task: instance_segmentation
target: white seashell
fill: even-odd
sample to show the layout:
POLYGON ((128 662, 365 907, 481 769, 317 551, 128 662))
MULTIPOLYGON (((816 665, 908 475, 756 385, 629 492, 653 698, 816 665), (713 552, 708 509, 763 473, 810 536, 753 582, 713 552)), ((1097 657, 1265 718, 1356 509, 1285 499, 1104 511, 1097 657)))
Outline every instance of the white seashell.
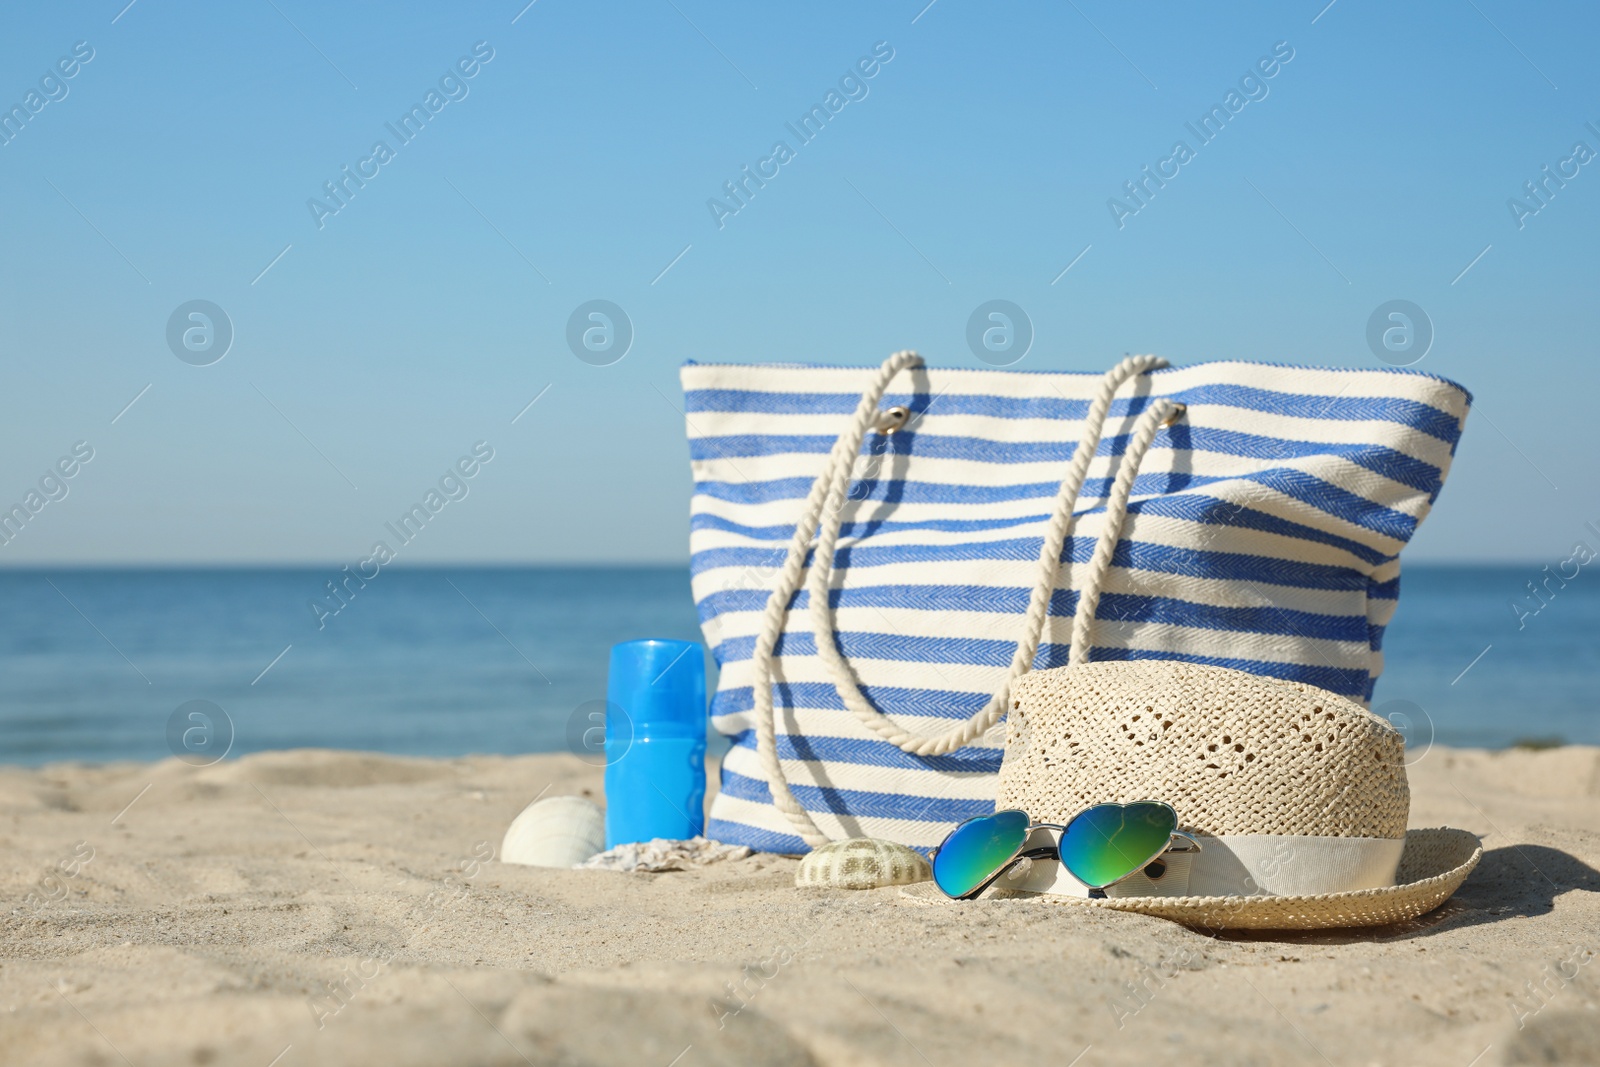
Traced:
POLYGON ((531 803, 512 821, 503 839, 499 856, 500 862, 543 867, 570 868, 605 850, 605 820, 602 810, 590 800, 573 796, 556 796, 531 803))
POLYGON ((867 889, 927 881, 932 877, 928 860, 914 850, 894 842, 870 838, 854 838, 823 845, 802 858, 794 880, 797 887, 819 888, 867 889))

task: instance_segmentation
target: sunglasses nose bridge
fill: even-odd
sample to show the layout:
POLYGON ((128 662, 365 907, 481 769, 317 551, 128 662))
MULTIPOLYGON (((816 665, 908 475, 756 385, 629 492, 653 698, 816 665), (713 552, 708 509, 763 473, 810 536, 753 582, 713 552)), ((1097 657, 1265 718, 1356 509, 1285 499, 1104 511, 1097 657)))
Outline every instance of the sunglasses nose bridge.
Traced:
POLYGON ((1044 859, 1057 859, 1059 855, 1058 844, 1053 841, 1047 844, 1029 846, 1032 835, 1041 826, 1030 826, 1018 851, 983 881, 978 890, 974 890, 974 896, 991 887, 1010 879, 1021 867, 1024 877, 1034 861, 1044 859))
POLYGON ((1046 856, 1044 849, 1026 849, 1010 859, 989 881, 991 885, 1003 882, 1013 877, 1020 868, 1023 876, 1030 870, 1033 862, 1037 859, 1052 858, 1054 854, 1053 847, 1046 856))

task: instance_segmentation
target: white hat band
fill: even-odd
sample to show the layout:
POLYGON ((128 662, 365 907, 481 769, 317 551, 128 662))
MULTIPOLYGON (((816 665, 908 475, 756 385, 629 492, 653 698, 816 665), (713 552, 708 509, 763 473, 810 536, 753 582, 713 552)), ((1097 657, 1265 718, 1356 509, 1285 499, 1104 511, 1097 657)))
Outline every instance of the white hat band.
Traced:
MULTIPOLYGON (((1309 896, 1394 886, 1397 868, 1406 843, 1404 839, 1295 835, 1241 834, 1198 837, 1203 849, 1189 853, 1169 853, 1161 858, 1166 869, 1156 879, 1139 872, 1106 890, 1107 897, 1163 897, 1309 896)), ((1002 878, 1001 888, 1063 896, 1089 897, 1089 890, 1056 861, 1035 862, 1020 879, 1002 878)), ((1027 843, 1029 847, 1055 844, 1053 831, 1037 829, 1027 843)))

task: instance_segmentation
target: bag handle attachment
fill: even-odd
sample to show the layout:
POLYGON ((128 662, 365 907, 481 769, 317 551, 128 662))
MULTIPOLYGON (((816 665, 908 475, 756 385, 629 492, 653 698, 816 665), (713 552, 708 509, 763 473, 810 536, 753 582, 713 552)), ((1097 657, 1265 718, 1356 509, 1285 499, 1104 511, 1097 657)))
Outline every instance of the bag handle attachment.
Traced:
MULTIPOLYGON (((1065 541, 1088 468, 1097 451, 1109 409, 1118 387, 1131 378, 1169 364, 1154 356, 1129 356, 1105 375, 1091 403, 1080 440, 1056 496, 1039 556, 1037 577, 1008 676, 983 709, 943 734, 929 737, 907 731, 869 704, 837 646, 831 601, 831 582, 842 511, 862 443, 868 431, 893 432, 909 424, 909 415, 890 420, 877 407, 889 384, 902 370, 923 366, 917 353, 903 350, 886 359, 863 394, 849 426, 838 438, 805 503, 776 586, 769 597, 752 658, 758 757, 767 777, 774 805, 783 812, 808 846, 815 848, 829 840, 791 793, 777 753, 771 673, 773 656, 791 600, 800 584, 813 535, 817 540, 808 585, 812 626, 819 656, 827 667, 842 701, 870 731, 912 755, 941 755, 963 747, 991 728, 1007 710, 1012 683, 1032 668, 1044 628, 1065 541)), ((1090 562, 1074 621, 1069 666, 1087 661, 1093 618, 1127 511, 1127 505, 1138 470, 1159 429, 1183 416, 1184 406, 1159 398, 1139 416, 1107 499, 1105 522, 1090 562)))

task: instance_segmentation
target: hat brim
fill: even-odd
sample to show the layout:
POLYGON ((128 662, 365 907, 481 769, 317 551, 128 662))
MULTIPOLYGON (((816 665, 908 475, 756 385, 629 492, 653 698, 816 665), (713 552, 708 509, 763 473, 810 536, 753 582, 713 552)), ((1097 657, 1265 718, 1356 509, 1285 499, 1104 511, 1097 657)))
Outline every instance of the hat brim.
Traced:
MULTIPOLYGON (((1412 920, 1441 906, 1459 888, 1483 856, 1482 845, 1472 833, 1452 828, 1408 830, 1394 886, 1329 894, 1288 896, 1157 897, 1087 898, 992 889, 984 899, 1032 899, 1051 903, 1129 911, 1164 918, 1198 929, 1300 930, 1381 926, 1412 920)), ((901 895, 925 904, 950 902, 930 881, 902 887, 901 895)))

